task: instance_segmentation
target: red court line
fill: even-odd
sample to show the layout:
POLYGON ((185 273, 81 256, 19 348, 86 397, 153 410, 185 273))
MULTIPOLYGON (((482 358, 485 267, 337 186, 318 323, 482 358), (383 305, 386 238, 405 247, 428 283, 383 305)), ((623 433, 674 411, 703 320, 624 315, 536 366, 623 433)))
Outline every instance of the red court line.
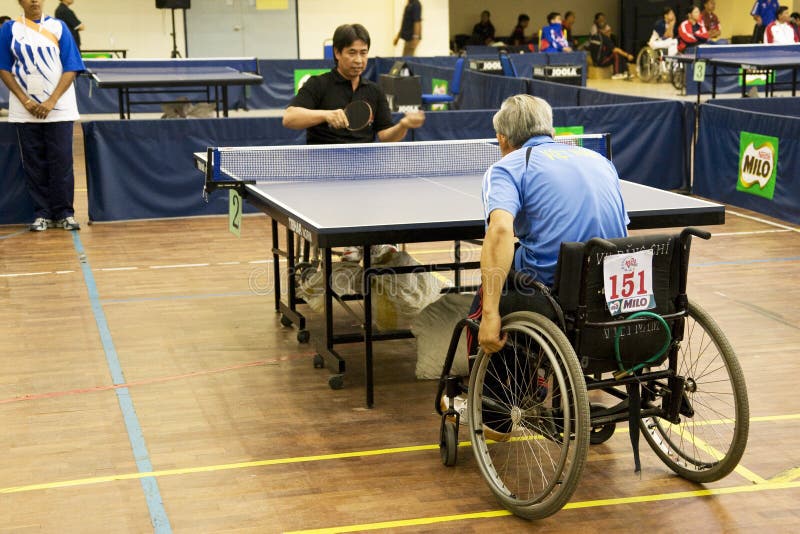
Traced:
POLYGON ((147 385, 218 373, 286 361, 290 361, 302 358, 306 358, 315 354, 310 352, 308 353, 296 354, 273 359, 262 360, 240 364, 222 368, 194 372, 185 374, 128 382, 122 384, 84 388, 62 391, 26 395, 4 399, 0 399, 0 404, 5 404, 23 401, 35 400, 60 397, 64 396, 106 391, 137 386, 147 385))

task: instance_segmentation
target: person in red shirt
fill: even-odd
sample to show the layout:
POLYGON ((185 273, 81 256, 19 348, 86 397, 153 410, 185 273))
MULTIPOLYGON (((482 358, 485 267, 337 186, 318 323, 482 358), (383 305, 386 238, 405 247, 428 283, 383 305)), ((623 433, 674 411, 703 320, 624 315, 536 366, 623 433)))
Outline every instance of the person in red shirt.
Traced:
POLYGON ((789 11, 787 6, 780 6, 777 12, 777 19, 771 23, 766 27, 764 35, 764 42, 768 44, 790 44, 798 42, 798 36, 795 27, 791 26, 789 11))
POLYGON ((699 8, 695 6, 691 6, 686 13, 686 19, 680 25, 678 31, 678 39, 679 37, 678 50, 683 53, 688 48, 705 43, 709 40, 709 35, 702 20, 699 8))

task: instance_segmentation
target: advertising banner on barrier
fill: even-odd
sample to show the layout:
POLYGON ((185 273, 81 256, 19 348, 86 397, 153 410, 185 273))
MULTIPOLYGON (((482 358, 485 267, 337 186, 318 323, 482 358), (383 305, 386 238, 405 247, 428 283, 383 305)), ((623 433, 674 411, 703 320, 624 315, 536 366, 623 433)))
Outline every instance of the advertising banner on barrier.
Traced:
POLYGON ((773 198, 777 177, 779 149, 779 138, 768 136, 742 131, 740 135, 739 171, 736 190, 751 194, 771 200, 773 198))

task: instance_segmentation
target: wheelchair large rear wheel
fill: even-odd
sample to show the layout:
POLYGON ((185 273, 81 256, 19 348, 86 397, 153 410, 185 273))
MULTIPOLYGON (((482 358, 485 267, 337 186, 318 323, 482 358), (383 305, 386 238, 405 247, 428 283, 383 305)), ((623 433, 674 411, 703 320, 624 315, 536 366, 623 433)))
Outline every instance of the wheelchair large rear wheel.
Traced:
POLYGON ((644 46, 639 52, 636 59, 637 72, 639 79, 643 82, 650 82, 659 76, 660 72, 659 58, 657 52, 648 46, 644 46))
POLYGON ((685 64, 677 61, 673 61, 670 70, 670 79, 672 84, 675 89, 682 91, 686 88, 686 69, 685 64))
POLYGON ((533 312, 514 312, 503 319, 502 331, 508 336, 505 349, 495 354, 479 352, 470 376, 468 403, 468 417, 472 448, 481 471, 490 488, 503 506, 517 515, 530 519, 538 519, 554 514, 565 505, 574 492, 587 457, 590 431, 589 405, 584 376, 572 346, 559 328, 547 318, 533 312))
POLYGON ((738 464, 745 450, 749 428, 749 409, 745 380, 734 351, 724 334, 710 316, 699 306, 689 301, 683 339, 678 350, 676 374, 685 379, 682 395, 680 421, 677 425, 656 417, 643 419, 640 425, 646 440, 665 464, 683 478, 696 482, 704 483, 719 480, 731 472, 738 464))

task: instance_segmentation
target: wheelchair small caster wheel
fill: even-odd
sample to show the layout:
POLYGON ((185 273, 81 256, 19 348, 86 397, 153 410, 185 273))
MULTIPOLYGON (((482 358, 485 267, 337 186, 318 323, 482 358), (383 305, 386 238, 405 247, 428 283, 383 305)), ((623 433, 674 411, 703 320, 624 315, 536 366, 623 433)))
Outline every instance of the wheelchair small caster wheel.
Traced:
MULTIPOLYGON (((616 423, 611 422, 597 426, 592 426, 590 434, 590 444, 595 445, 603 443, 612 437, 616 428, 616 423)), ((590 413, 596 413, 606 409, 605 407, 599 404, 590 404, 590 413)))
POLYGON ((344 376, 341 374, 336 374, 330 376, 328 380, 329 387, 334 390, 338 390, 343 389, 344 385, 344 376))
POLYGON ((300 343, 308 343, 310 339, 310 332, 307 330, 299 330, 297 334, 297 341, 300 343))
POLYGON ((450 467, 454 466, 457 460, 458 446, 458 428, 453 420, 444 419, 442 423, 440 441, 440 454, 443 465, 450 467))
POLYGON ((323 357, 319 354, 315 354, 313 358, 313 365, 315 369, 321 369, 325 367, 325 362, 323 357))
POLYGON ((285 327, 289 327, 293 324, 292 320, 285 315, 282 314, 280 320, 281 325, 285 327))

